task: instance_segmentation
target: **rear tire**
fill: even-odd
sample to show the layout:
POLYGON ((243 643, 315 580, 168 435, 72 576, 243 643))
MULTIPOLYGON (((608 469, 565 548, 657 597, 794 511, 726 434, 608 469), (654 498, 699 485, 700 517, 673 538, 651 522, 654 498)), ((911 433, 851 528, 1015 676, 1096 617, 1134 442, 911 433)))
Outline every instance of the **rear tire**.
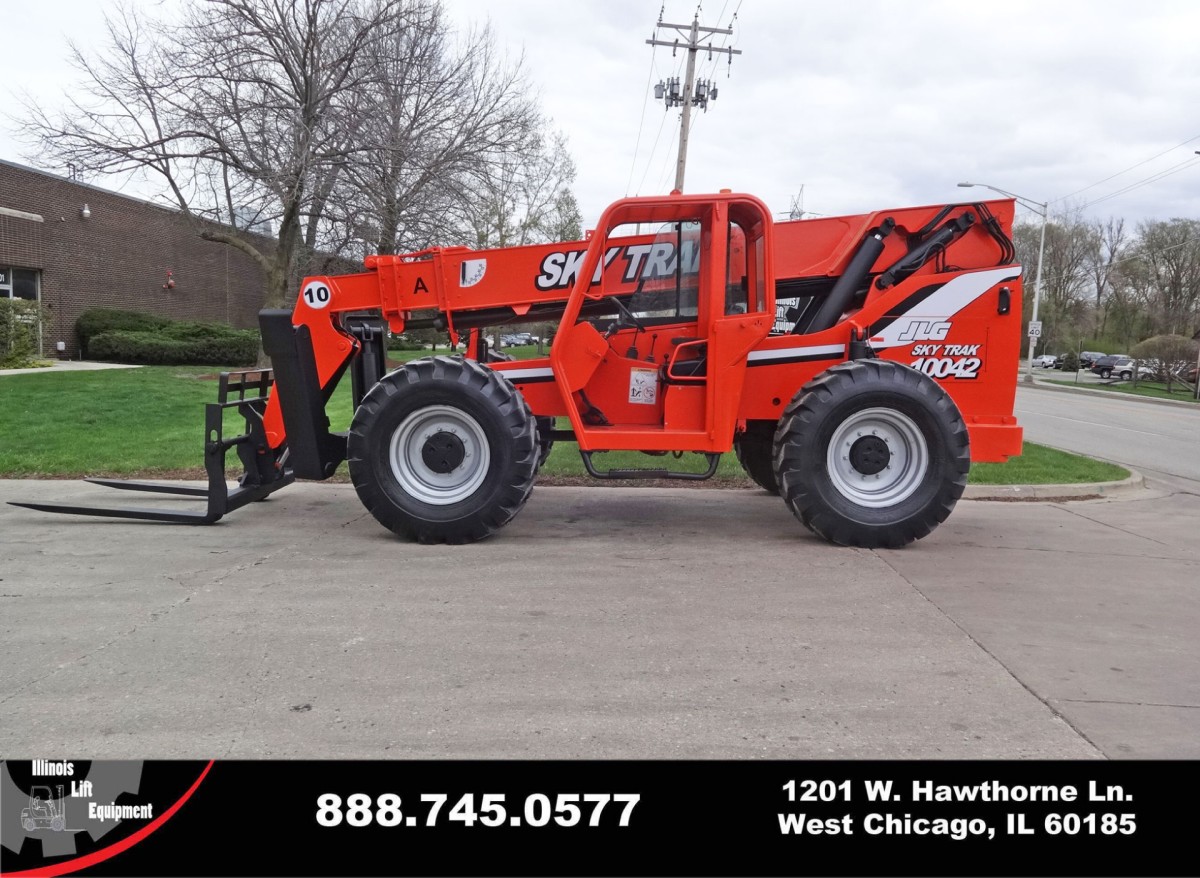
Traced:
POLYGON ((734 436, 734 449, 737 459, 748 476, 759 486, 771 494, 778 495, 779 489, 774 470, 773 456, 774 436, 778 423, 769 421, 749 421, 745 432, 734 436))
POLYGON ((1100 370, 1099 374, 1102 379, 1107 379, 1111 377, 1111 369, 1105 368, 1100 370))
POLYGON ((486 538, 510 521, 525 503, 531 491, 538 463, 535 421, 525 401, 507 379, 470 359, 437 356, 413 361, 382 379, 366 396, 354 416, 348 440, 349 471, 360 500, 381 524, 398 534, 422 543, 468 543, 486 538))
POLYGON ((834 366, 803 387, 785 410, 775 436, 775 474, 786 504, 806 527, 834 544, 867 548, 898 548, 927 535, 948 516, 965 489, 970 463, 968 429, 949 395, 929 377, 900 363, 878 360, 860 360, 834 366))
POLYGON ((555 428, 555 418, 546 416, 535 416, 537 436, 538 452, 538 461, 537 465, 539 470, 544 465, 552 450, 554 442, 551 433, 555 428))

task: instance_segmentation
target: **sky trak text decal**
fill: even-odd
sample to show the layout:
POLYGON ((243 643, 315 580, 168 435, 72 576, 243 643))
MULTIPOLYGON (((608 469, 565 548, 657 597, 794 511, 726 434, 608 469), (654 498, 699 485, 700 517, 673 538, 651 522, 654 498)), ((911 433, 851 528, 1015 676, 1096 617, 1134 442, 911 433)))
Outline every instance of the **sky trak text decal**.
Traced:
MULTIPOLYGON (((671 242, 656 242, 643 244, 612 246, 605 251, 602 263, 593 274, 592 283, 599 283, 602 272, 610 267, 619 257, 625 262, 621 280, 627 284, 642 279, 672 277, 676 272, 675 245, 671 242)), ((550 252, 543 260, 536 284, 539 290, 567 289, 573 286, 582 266, 587 250, 578 250, 550 252)), ((683 241, 683 274, 693 274, 698 271, 699 249, 695 241, 683 241)))

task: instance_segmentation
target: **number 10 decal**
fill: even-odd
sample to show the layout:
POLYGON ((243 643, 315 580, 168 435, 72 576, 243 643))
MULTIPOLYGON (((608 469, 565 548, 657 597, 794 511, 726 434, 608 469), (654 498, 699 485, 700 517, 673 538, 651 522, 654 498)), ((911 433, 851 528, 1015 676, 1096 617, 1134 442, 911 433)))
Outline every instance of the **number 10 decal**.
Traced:
POLYGON ((320 281, 312 281, 303 289, 302 296, 306 304, 313 309, 324 309, 329 303, 331 299, 331 294, 327 285, 320 281))

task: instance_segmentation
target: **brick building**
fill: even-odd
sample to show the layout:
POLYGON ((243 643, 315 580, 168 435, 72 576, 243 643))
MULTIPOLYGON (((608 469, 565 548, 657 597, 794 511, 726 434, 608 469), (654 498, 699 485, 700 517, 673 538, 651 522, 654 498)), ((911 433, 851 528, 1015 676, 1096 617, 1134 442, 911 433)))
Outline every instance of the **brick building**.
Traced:
POLYGON ((73 324, 81 313, 90 307, 109 307, 148 312, 179 319, 226 323, 241 328, 255 328, 263 291, 263 272, 251 258, 229 246, 202 240, 195 224, 179 212, 0 159, 0 296, 41 300, 50 320, 43 337, 43 353, 48 356, 77 356, 78 345, 73 324), (168 289, 168 271, 175 284, 168 289))

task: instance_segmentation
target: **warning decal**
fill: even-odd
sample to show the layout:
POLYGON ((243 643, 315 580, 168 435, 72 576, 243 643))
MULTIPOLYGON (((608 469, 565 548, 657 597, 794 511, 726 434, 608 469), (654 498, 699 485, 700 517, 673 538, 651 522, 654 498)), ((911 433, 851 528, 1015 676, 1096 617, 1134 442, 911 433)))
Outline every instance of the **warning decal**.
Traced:
POLYGON ((629 394, 629 403, 640 404, 655 405, 658 379, 658 373, 656 369, 633 368, 630 375, 629 394))

